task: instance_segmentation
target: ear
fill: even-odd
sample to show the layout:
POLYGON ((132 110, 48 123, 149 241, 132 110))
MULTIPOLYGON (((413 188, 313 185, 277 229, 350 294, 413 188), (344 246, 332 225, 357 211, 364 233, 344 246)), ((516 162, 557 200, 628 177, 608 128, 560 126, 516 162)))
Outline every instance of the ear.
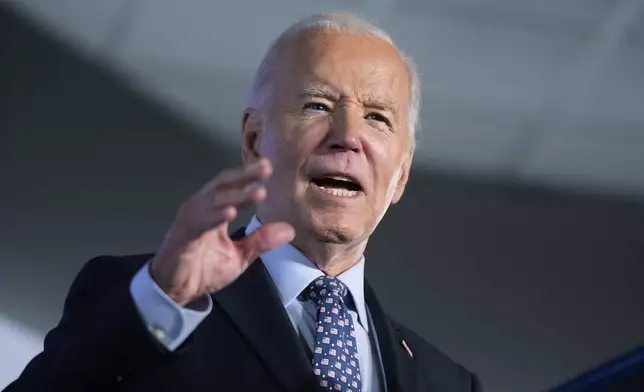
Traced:
POLYGON ((247 108, 244 112, 242 122, 242 158, 245 165, 249 165, 255 162, 261 158, 259 151, 262 127, 262 117, 260 112, 254 108, 247 108))
POLYGON ((415 149, 415 145, 412 145, 405 154, 406 154, 403 161, 400 171, 399 177, 391 203, 391 204, 395 204, 399 202, 404 192, 407 183, 409 178, 411 166, 415 149))

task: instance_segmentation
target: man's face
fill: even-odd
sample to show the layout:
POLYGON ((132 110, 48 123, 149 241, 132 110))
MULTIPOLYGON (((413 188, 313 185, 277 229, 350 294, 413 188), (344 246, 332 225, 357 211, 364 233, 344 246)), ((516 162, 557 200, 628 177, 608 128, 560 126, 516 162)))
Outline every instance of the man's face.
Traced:
POLYGON ((311 30, 296 37, 280 59, 268 84, 268 98, 263 113, 254 112, 244 120, 244 158, 248 164, 259 157, 266 157, 272 162, 274 173, 267 183, 267 197, 258 210, 259 217, 266 222, 284 221, 294 225, 297 237, 312 237, 323 242, 352 244, 364 241, 371 234, 391 203, 397 202, 401 197, 408 177, 413 150, 412 137, 409 132, 410 81, 408 69, 393 46, 375 37, 311 30))

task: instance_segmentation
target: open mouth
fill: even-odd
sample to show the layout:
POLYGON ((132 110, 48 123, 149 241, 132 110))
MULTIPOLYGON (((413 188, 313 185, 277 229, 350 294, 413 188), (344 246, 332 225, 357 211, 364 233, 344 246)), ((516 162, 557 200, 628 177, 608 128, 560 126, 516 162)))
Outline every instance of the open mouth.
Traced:
POLYGON ((361 185, 355 180, 346 176, 334 175, 329 175, 327 176, 323 176, 313 179, 312 182, 318 189, 325 193, 339 197, 356 197, 362 190, 361 185))

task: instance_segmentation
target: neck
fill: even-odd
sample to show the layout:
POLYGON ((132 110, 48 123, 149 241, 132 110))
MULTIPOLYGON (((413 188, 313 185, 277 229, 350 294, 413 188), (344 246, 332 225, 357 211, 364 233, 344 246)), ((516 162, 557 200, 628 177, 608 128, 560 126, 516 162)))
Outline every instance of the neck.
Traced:
MULTIPOLYGON (((321 238, 314 233, 299 232, 296 229, 296 235, 291 244, 297 249, 322 271, 325 275, 333 277, 338 276, 358 263, 362 257, 368 241, 368 238, 348 243, 329 242, 326 238, 321 238)), ((273 220, 258 211, 256 217, 260 223, 264 224, 272 222, 273 220)))
POLYGON ((328 276, 334 277, 339 275, 357 264, 361 259, 367 243, 366 240, 356 244, 346 244, 326 243, 310 238, 296 237, 291 244, 297 248, 303 254, 323 272, 328 276))

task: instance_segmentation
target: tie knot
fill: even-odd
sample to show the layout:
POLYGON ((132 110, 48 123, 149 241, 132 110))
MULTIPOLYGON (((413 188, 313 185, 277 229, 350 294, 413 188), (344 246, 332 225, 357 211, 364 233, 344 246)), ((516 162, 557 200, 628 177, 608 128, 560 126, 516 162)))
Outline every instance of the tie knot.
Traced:
POLYGON ((322 276, 315 279, 305 290, 306 295, 320 306, 326 303, 327 304, 337 303, 341 300, 345 301, 348 294, 348 288, 341 281, 332 277, 322 276))

